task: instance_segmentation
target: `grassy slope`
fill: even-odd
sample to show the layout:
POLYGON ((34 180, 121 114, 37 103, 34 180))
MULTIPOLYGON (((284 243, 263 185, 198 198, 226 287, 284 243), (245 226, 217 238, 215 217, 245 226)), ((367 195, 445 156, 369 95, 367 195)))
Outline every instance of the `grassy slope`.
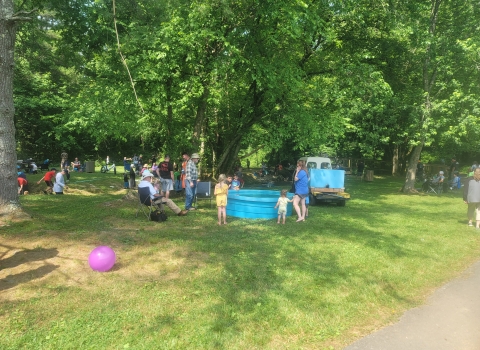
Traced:
POLYGON ((397 319, 403 311, 421 303, 432 290, 457 274, 478 258, 480 235, 466 226, 464 205, 459 194, 409 196, 398 193, 401 183, 391 178, 376 178, 372 184, 348 178, 347 183, 352 199, 346 207, 324 206, 310 207, 310 218, 304 223, 296 223, 289 217, 286 225, 277 225, 275 220, 247 220, 231 218, 228 226, 216 226, 216 211, 202 201, 202 209, 183 218, 171 216, 166 223, 151 223, 140 217, 135 219, 136 203, 123 200, 122 178, 111 174, 74 174, 71 182, 72 194, 64 196, 33 195, 22 198, 24 208, 34 217, 30 222, 14 223, 0 231, 0 247, 26 247, 42 256, 35 266, 28 258, 24 265, 34 270, 17 273, 13 268, 2 267, 0 281, 18 278, 19 282, 0 289, 0 349, 154 348, 171 349, 306 349, 341 348, 358 337, 397 319), (105 243, 115 249, 119 260, 110 273, 95 273, 88 268, 87 257, 92 248, 105 243), (40 276, 24 278, 30 273, 40 276))

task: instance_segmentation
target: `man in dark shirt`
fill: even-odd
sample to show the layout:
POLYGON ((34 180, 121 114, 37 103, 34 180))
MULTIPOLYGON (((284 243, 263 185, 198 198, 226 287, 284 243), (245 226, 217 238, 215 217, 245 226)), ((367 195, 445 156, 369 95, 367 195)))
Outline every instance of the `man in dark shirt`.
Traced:
POLYGON ((161 183, 161 195, 168 199, 170 191, 173 190, 173 183, 174 179, 173 166, 170 162, 170 156, 166 155, 163 162, 160 163, 156 171, 161 183))

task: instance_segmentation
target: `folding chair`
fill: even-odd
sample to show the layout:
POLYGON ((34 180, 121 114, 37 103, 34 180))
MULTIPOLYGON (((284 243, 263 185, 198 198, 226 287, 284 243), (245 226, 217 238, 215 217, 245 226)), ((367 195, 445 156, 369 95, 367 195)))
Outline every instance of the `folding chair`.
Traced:
POLYGON ((150 189, 147 187, 141 187, 143 188, 138 188, 138 191, 139 205, 137 209, 136 216, 137 217, 140 210, 144 213, 148 220, 151 220, 151 213, 157 210, 161 212, 165 211, 163 210, 163 204, 158 204, 152 201, 150 197, 150 189))
POLYGON ((426 181, 422 187, 424 190, 424 192, 429 193, 441 194, 443 191, 443 182, 438 182, 426 181))
POLYGON ((195 207, 197 204, 197 200, 199 199, 203 199, 210 200, 210 208, 211 206, 212 199, 211 182, 197 182, 197 185, 195 199, 195 207))

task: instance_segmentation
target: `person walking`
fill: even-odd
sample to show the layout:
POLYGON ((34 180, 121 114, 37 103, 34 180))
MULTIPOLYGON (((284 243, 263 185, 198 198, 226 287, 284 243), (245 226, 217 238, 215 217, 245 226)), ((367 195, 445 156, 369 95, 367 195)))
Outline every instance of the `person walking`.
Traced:
POLYGON ((468 205, 467 215, 468 219, 468 226, 473 226, 473 220, 475 217, 476 223, 476 229, 480 229, 480 168, 476 168, 472 176, 467 179, 465 184, 463 198, 464 202, 468 205))
POLYGON ((185 189, 186 193, 185 208, 187 210, 195 210, 196 208, 192 206, 193 200, 195 196, 196 192, 196 188, 198 179, 198 173, 197 164, 199 161, 200 157, 197 153, 193 153, 190 159, 187 161, 185 175, 185 189))

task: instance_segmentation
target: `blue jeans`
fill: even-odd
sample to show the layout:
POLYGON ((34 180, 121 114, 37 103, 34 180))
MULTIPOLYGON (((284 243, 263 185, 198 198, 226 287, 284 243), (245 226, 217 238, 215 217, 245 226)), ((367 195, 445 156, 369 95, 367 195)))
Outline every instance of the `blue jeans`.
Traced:
POLYGON ((186 210, 190 209, 192 207, 192 203, 195 196, 196 190, 197 181, 195 180, 196 181, 185 180, 185 195, 186 193, 185 208, 186 210), (192 187, 189 185, 193 183, 193 187, 192 187))

